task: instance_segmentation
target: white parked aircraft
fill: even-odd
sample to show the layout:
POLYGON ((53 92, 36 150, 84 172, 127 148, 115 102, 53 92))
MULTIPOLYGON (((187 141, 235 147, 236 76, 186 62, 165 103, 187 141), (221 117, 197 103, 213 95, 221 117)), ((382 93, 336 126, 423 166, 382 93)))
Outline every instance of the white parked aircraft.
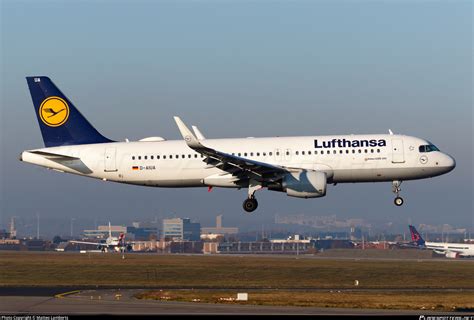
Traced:
POLYGON ((428 178, 444 174, 454 169, 456 161, 426 140, 410 136, 389 134, 281 137, 229 139, 206 139, 196 127, 193 132, 176 116, 175 120, 184 140, 168 141, 160 137, 152 137, 133 142, 116 142, 102 136, 81 114, 70 101, 53 83, 48 77, 26 77, 46 148, 23 151, 19 160, 55 170, 115 182, 156 187, 207 187, 248 188, 248 196, 243 205, 245 211, 252 212, 257 208, 256 191, 263 188, 274 191, 284 192, 289 196, 301 198, 315 198, 325 196, 328 184, 363 182, 392 182, 392 190, 397 196, 394 201, 397 206, 402 206, 403 200, 399 195, 401 181, 428 178))
POLYGON ((414 226, 409 225, 412 241, 415 246, 426 249, 430 249, 439 254, 444 254, 447 258, 470 257, 474 256, 474 244, 456 243, 430 242, 426 242, 421 236, 414 226))

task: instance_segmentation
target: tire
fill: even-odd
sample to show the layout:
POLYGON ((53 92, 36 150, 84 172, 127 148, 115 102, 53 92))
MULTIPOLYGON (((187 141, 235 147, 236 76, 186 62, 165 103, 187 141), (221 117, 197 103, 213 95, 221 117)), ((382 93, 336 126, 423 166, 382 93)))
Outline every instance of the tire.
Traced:
POLYGON ((394 204, 397 206, 402 206, 404 202, 403 198, 399 197, 396 197, 394 200, 394 204))
POLYGON ((256 210, 258 206, 258 203, 256 199, 252 198, 253 199, 246 199, 243 204, 243 209, 247 212, 252 212, 256 210))

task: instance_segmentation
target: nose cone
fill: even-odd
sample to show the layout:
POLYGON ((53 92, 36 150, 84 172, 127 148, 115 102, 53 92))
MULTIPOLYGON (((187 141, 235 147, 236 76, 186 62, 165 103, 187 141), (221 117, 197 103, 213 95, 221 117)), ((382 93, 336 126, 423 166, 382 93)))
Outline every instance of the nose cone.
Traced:
POLYGON ((454 158, 449 155, 445 154, 445 156, 443 162, 443 166, 446 167, 447 171, 445 172, 449 172, 451 171, 455 168, 456 164, 456 162, 454 158))

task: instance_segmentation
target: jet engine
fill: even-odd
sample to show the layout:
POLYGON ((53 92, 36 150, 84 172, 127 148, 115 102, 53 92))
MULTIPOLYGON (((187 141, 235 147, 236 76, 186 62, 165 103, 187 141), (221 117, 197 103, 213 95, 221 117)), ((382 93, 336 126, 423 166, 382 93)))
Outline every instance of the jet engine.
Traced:
POLYGON ((454 259, 459 257, 459 253, 450 251, 448 251, 445 256, 448 258, 454 259))
POLYGON ((312 198, 321 197, 325 196, 326 192, 327 182, 327 178, 326 173, 318 171, 306 170, 302 170, 297 172, 292 172, 288 174, 283 178, 282 183, 282 188, 287 194, 289 196, 301 198, 312 198))

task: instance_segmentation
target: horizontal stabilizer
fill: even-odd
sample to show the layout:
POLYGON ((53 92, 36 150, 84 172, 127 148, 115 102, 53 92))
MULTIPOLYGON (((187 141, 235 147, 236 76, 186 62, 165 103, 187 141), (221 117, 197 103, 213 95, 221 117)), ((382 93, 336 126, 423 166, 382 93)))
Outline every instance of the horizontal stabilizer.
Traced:
POLYGON ((36 154, 47 157, 48 158, 52 158, 58 160, 80 160, 80 158, 70 156, 66 155, 59 154, 41 151, 28 151, 29 153, 36 154))

